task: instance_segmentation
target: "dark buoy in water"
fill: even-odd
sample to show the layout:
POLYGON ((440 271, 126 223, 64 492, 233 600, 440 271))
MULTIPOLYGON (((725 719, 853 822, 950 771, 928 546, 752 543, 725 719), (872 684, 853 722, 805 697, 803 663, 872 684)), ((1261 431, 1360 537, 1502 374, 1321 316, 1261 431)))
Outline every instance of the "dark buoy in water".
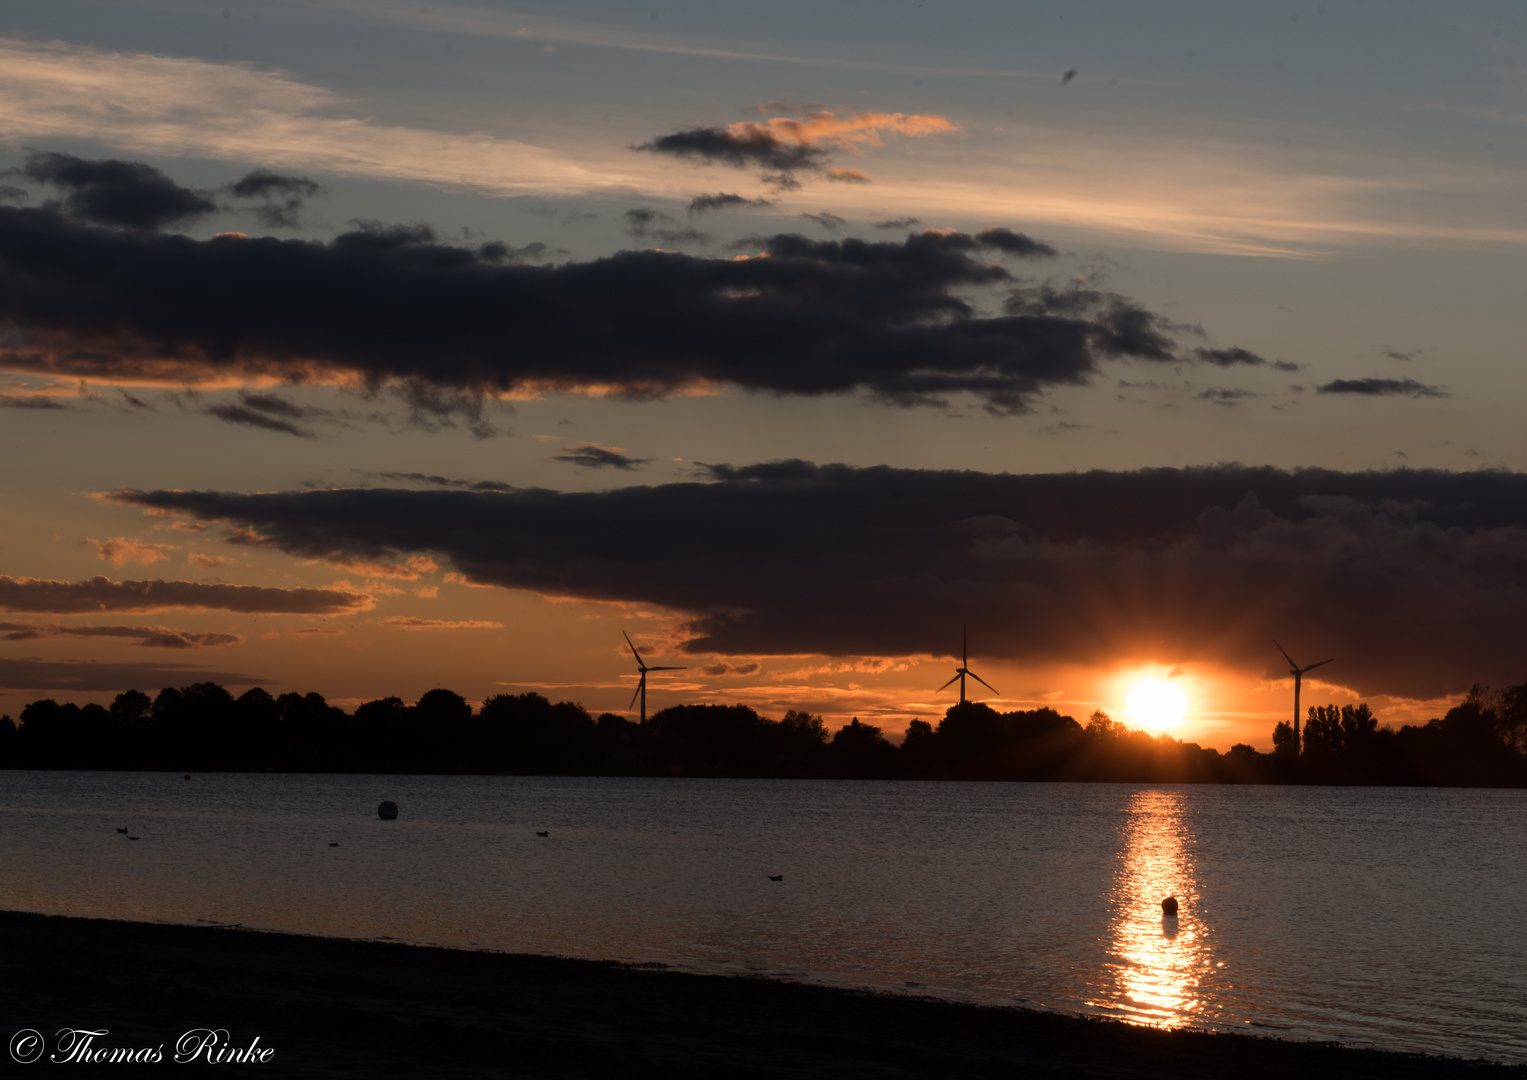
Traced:
POLYGON ((1164 918, 1176 918, 1178 914, 1178 902, 1174 894, 1165 899, 1161 903, 1164 918))
POLYGON ((396 820, 398 816, 398 806, 393 802, 389 800, 382 802, 378 808, 378 814, 380 819, 385 820, 396 820))

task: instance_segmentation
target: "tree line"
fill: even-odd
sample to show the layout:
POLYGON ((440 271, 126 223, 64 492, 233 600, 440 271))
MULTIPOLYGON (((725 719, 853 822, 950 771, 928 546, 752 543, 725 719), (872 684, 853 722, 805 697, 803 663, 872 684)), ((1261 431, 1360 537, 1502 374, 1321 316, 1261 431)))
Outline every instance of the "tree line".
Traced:
POLYGON ((1527 786, 1527 683, 1496 693, 1476 687, 1462 704, 1424 725, 1382 729, 1368 706, 1311 706, 1300 740, 1286 721, 1275 728, 1272 754, 1239 743, 1227 752, 1127 728, 1099 710, 1084 725, 1049 708, 1001 713, 980 702, 953 705, 936 725, 914 719, 900 745, 888 741, 879 727, 856 720, 830 734, 820 717, 794 710, 773 721, 745 705, 678 705, 660 711, 641 726, 611 712, 594 717, 581 705, 531 693, 490 697, 478 710, 449 689, 430 690, 411 706, 395 696, 368 702, 349 713, 314 693, 273 696, 259 687, 236 697, 215 682, 162 690, 154 699, 136 690, 119 694, 110 706, 38 700, 21 709, 20 724, 0 716, 0 767, 196 771, 260 771, 1095 781, 1170 783, 1293 783, 1491 786, 1527 786))

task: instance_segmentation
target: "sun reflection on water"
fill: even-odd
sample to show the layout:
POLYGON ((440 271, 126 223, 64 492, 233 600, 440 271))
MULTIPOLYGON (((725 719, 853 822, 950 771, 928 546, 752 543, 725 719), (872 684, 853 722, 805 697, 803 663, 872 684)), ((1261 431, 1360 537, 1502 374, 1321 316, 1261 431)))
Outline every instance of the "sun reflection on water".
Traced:
POLYGON ((1114 985, 1113 1001, 1094 1003, 1132 1022, 1162 1027, 1180 1027, 1200 1019, 1200 986, 1212 966, 1208 929, 1201 920, 1190 827, 1182 793, 1169 788, 1139 791, 1129 802, 1119 869, 1113 886, 1110 961, 1114 985), (1164 918, 1160 901, 1175 894, 1180 906, 1177 919, 1164 918))

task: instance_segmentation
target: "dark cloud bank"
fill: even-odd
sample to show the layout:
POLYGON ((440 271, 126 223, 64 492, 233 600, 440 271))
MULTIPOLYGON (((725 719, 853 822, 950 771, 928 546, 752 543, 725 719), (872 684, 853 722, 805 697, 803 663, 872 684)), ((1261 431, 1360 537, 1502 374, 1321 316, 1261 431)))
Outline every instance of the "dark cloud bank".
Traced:
POLYGON ((123 492, 119 501, 236 524, 298 557, 380 559, 425 552, 450 560, 473 581, 589 598, 661 604, 693 614, 691 653, 895 655, 947 652, 957 646, 962 622, 972 626, 972 647, 983 657, 1108 662, 1130 656, 1174 662, 1217 661, 1277 675, 1272 635, 1302 658, 1339 657, 1328 674, 1362 693, 1431 696, 1523 677, 1519 627, 1527 602, 1527 476, 1504 473, 1283 471, 1235 466, 1054 475, 1005 475, 783 463, 710 469, 714 480, 598 492, 339 490, 247 495, 210 492, 123 492))
MULTIPOLYGON (((712 383, 777 394, 813 395, 860 392, 905 405, 943 404, 952 395, 969 393, 995 412, 1024 412, 1045 388, 1088 383, 1107 360, 1194 361, 1179 351, 1170 322, 1116 294, 1079 287, 1058 289, 1025 284, 994 258, 1035 259, 1055 254, 1046 244, 1002 227, 971 234, 927 231, 897 241, 815 240, 789 233, 755 239, 764 257, 716 258, 657 251, 628 251, 586 262, 533 266, 508 258, 502 243, 471 249, 440 243, 427 227, 367 227, 324 242, 224 236, 209 240, 88 224, 104 215, 69 216, 68 207, 0 208, 0 327, 0 367, 91 380, 140 376, 189 383, 212 377, 272 375, 295 382, 326 377, 409 388, 419 397, 597 386, 640 398, 712 383), (985 294, 987 313, 968 297, 985 294)), ((224 408, 223 420, 302 435, 294 419, 244 401, 224 408)), ((169 221, 173 204, 137 217, 113 210, 117 220, 169 221)), ((264 194, 283 191, 274 178, 252 185, 264 194)))

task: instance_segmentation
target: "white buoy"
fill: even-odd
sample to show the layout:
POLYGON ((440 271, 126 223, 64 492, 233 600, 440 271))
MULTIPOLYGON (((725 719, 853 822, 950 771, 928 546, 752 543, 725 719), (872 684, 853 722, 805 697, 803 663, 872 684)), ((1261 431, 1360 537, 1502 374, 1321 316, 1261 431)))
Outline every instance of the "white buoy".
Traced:
POLYGON ((389 800, 382 802, 378 808, 378 816, 383 820, 396 820, 398 816, 398 806, 393 802, 389 800))

